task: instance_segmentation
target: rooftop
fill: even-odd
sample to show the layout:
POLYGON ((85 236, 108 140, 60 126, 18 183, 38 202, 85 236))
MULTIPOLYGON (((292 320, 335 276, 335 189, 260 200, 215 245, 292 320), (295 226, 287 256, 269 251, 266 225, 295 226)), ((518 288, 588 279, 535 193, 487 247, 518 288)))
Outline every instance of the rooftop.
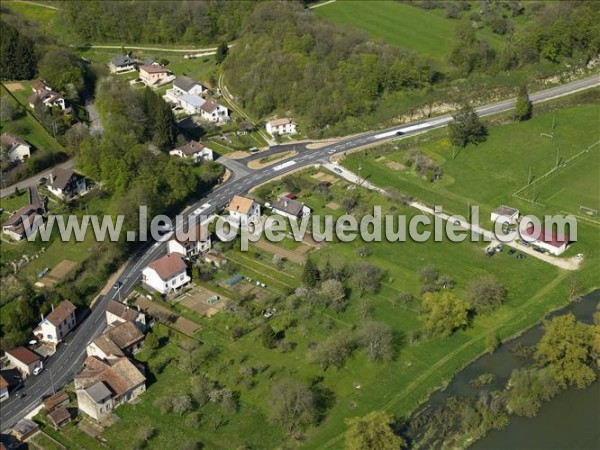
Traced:
POLYGON ((275 127, 290 124, 294 124, 293 120, 289 118, 276 118, 278 119, 273 119, 268 122, 272 127, 275 127))
POLYGON ((522 232, 523 237, 528 237, 536 241, 544 243, 556 248, 559 248, 565 244, 568 244, 569 240, 569 235, 559 235, 554 231, 546 230, 540 227, 536 230, 532 225, 522 232))
POLYGON ((291 199, 286 197, 281 197, 272 204, 272 209, 280 211, 298 217, 300 216, 304 207, 304 204, 296 200, 291 199))
POLYGON ((106 311, 126 321, 134 322, 138 317, 142 313, 134 309, 123 303, 119 302, 115 300, 110 300, 106 307, 106 311))
POLYGON ((501 207, 496 208, 493 212, 498 215, 511 217, 512 216, 519 213, 519 210, 515 208, 510 207, 503 205, 499 206, 501 207))
POLYGON ((122 322, 110 329, 106 334, 111 341, 120 349, 124 349, 144 339, 144 334, 131 322, 122 322))
POLYGON ((24 364, 29 365, 34 363, 42 359, 36 354, 27 348, 20 346, 22 347, 17 347, 6 351, 6 353, 24 364))
POLYGON ((175 150, 179 150, 180 151, 185 155, 192 155, 196 153, 200 152, 206 147, 202 144, 194 140, 191 140, 184 145, 176 148, 175 150))
POLYGON ((77 309, 71 302, 67 300, 63 300, 51 313, 46 316, 45 320, 49 322, 55 326, 60 326, 58 325, 62 323, 77 309))
POLYGON ((95 357, 88 357, 84 363, 85 368, 82 372, 75 376, 75 383, 77 388, 84 388, 93 399, 92 394, 97 396, 97 398, 102 398, 106 393, 105 388, 113 396, 120 397, 145 382, 146 378, 140 371, 128 358, 124 357, 111 361, 103 361, 95 357), (90 387, 92 390, 91 394, 89 391, 90 387))
POLYGON ((187 267, 184 261, 179 255, 175 254, 169 254, 158 259, 149 264, 148 267, 154 270, 158 274, 161 279, 166 280, 170 278, 174 275, 180 272, 185 270, 187 267))
POLYGON ((43 402, 44 406, 47 410, 52 411, 56 406, 69 401, 69 396, 64 391, 60 391, 47 398, 43 402))
POLYGON ((146 64, 144 64, 139 66, 139 71, 144 71, 148 73, 166 73, 170 72, 168 69, 160 65, 154 64, 150 65, 146 64))
POLYGON ((173 85, 181 89, 186 92, 188 92, 195 86, 200 84, 191 78, 186 76, 179 76, 173 81, 173 85))
POLYGON ((48 417, 52 422, 54 426, 57 426, 61 424, 66 421, 71 419, 71 415, 66 407, 61 407, 61 408, 57 408, 57 409, 48 414, 48 417))
POLYGON ((81 178, 81 176, 77 174, 71 169, 59 167, 52 171, 51 176, 52 181, 50 184, 52 188, 61 190, 65 189, 71 178, 74 175, 81 178))
POLYGON ((232 212, 237 212, 243 214, 248 214, 254 202, 253 200, 248 198, 237 195, 235 195, 230 202, 227 209, 232 212))

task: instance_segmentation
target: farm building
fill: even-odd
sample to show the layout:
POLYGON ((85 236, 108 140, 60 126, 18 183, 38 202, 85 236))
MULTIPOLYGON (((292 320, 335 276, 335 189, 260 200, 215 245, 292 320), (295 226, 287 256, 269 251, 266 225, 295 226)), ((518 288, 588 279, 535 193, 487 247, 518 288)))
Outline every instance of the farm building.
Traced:
POLYGON ((503 224, 515 224, 519 217, 519 210, 514 208, 502 205, 494 210, 491 214, 491 221, 495 223, 499 222, 503 224))
POLYGON ((569 243, 569 235, 560 235, 554 231, 546 230, 542 228, 534 229, 536 228, 530 225, 522 234, 522 238, 526 241, 557 256, 561 254, 566 250, 569 243))

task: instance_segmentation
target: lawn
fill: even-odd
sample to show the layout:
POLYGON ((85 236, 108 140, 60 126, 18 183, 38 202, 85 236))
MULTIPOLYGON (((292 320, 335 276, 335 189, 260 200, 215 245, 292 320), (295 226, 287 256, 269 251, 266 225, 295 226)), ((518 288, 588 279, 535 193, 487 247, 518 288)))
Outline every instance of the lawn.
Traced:
POLYGON ((62 22, 59 15, 61 11, 51 7, 47 7, 40 3, 34 3, 23 1, 10 1, 8 2, 3 2, 3 6, 8 6, 11 11, 27 20, 36 24, 39 28, 40 33, 54 37, 60 44, 68 44, 73 43, 76 39, 68 28, 62 22))
POLYGON ((442 17, 434 12, 393 1, 338 1, 313 9, 315 14, 340 24, 349 25, 365 30, 372 39, 382 39, 392 45, 408 49, 421 54, 445 61, 450 50, 450 46, 456 22, 442 17))

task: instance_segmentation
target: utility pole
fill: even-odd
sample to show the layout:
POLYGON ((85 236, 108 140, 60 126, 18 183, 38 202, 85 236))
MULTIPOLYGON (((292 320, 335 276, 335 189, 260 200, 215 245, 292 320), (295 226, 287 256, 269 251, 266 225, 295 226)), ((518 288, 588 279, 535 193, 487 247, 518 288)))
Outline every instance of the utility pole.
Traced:
POLYGON ((555 168, 558 168, 559 165, 559 161, 560 149, 558 145, 556 147, 556 163, 555 168))
POLYGON ((531 164, 529 167, 528 181, 527 183, 528 185, 531 184, 531 176, 532 178, 531 169, 531 164))

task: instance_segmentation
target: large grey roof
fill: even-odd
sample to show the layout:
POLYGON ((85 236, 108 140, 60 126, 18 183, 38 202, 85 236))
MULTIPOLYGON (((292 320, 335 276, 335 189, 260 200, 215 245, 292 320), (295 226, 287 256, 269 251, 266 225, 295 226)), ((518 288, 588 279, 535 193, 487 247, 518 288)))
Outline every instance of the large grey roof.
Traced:
POLYGON ((304 204, 295 200, 286 198, 282 197, 271 205, 274 210, 278 210, 292 215, 297 217, 301 215, 304 205, 304 204))
POLYGON ((117 67, 122 66, 130 65, 135 63, 135 59, 130 57, 126 55, 116 55, 111 61, 112 64, 117 67))
POLYGON ((179 76, 174 80, 173 85, 187 92, 189 92, 194 86, 200 84, 191 78, 186 76, 179 76))
POLYGON ((97 403, 101 403, 108 398, 110 398, 112 395, 111 391, 107 387, 102 381, 100 381, 88 387, 85 390, 90 397, 97 403))

